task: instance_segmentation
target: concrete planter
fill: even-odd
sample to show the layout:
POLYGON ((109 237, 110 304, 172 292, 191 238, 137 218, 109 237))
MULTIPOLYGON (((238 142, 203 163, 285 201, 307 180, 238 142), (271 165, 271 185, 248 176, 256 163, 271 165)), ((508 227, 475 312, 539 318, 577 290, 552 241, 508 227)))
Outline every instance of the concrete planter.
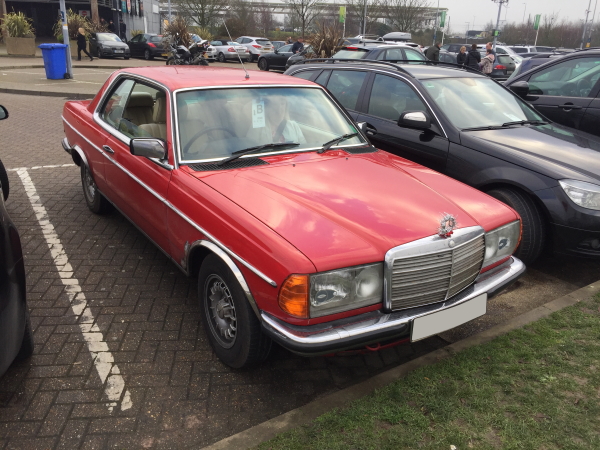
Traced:
POLYGON ((17 56, 28 56, 33 57, 36 55, 36 51, 35 38, 28 38, 6 37, 6 46, 8 55, 17 56))
POLYGON ((77 41, 75 40, 71 40, 69 41, 71 57, 73 58, 77 58, 77 41))

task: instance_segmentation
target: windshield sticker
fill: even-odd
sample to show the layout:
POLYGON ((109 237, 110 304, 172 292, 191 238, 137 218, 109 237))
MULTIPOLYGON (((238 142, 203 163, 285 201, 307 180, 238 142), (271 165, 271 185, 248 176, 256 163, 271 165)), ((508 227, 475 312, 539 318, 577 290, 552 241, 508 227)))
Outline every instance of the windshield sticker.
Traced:
POLYGON ((252 106, 252 120, 253 128, 261 128, 265 127, 265 115, 264 100, 259 100, 253 99, 252 106))

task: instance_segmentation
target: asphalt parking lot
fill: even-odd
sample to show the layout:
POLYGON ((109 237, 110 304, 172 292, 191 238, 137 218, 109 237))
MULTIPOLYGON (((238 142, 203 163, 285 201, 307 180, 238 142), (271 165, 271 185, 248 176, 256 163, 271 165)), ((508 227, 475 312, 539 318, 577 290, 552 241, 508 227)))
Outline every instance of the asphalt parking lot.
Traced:
POLYGON ((364 355, 300 358, 277 347, 262 367, 234 372, 216 359, 204 335, 197 305, 195 279, 188 279, 130 223, 117 212, 102 217, 90 213, 83 200, 79 170, 62 149, 61 98, 0 94, 0 103, 9 108, 10 118, 0 123, 0 158, 10 171, 11 193, 6 206, 20 232, 26 260, 29 305, 35 334, 36 351, 32 359, 15 365, 0 379, 0 449, 38 449, 179 448, 204 446, 358 381, 515 316, 599 279, 600 262, 548 256, 529 268, 529 273, 507 292, 489 301, 487 315, 454 331, 411 345, 404 345, 364 355), (72 308, 72 296, 86 299, 87 317, 72 308), (57 269, 56 258, 66 258, 72 269, 69 276, 57 269), (96 326, 93 346, 81 325, 85 323, 96 326), (92 358, 102 352, 110 375, 92 358), (120 392, 117 402, 112 397, 116 388, 120 392))

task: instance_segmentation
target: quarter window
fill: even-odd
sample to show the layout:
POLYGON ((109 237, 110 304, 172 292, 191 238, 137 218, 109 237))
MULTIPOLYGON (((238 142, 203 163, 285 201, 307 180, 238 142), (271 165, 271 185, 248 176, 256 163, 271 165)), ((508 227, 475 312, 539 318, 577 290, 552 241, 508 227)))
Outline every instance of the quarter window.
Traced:
POLYGON ((384 75, 376 74, 369 101, 368 114, 385 119, 397 121, 402 113, 406 111, 427 111, 426 107, 422 101, 411 87, 401 80, 384 75))
POLYGON ((103 120, 117 130, 120 122, 122 120, 125 107, 134 84, 134 80, 126 79, 121 82, 115 89, 112 94, 105 103, 101 111, 100 115, 103 120))
POLYGON ((329 90, 340 103, 347 109, 352 110, 356 110, 357 102, 362 85, 367 73, 359 71, 351 71, 336 70, 332 72, 327 87, 329 90))

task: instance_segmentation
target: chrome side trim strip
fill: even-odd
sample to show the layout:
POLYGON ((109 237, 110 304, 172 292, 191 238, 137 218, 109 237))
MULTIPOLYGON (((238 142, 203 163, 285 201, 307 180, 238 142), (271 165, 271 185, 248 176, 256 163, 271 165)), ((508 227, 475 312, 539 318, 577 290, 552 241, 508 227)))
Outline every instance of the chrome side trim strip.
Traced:
POLYGON ((284 346, 288 344, 291 349, 307 350, 310 354, 311 345, 318 349, 327 344, 331 344, 336 347, 343 348, 346 341, 351 341, 356 343, 356 339, 364 338, 366 343, 376 341, 378 335, 384 335, 397 329, 400 334, 410 334, 411 322, 419 317, 456 306, 488 292, 494 294, 501 289, 522 275, 525 270, 524 264, 514 256, 511 260, 479 276, 475 283, 467 290, 444 302, 386 314, 380 310, 331 322, 309 326, 296 326, 288 324, 272 316, 265 312, 261 312, 264 328, 284 346))
POLYGON ((87 142, 109 160, 159 200, 193 227, 205 236, 222 250, 242 264, 273 287, 277 287, 277 283, 274 281, 229 249, 222 243, 204 229, 198 225, 168 201, 162 197, 124 167, 118 163, 99 147, 94 144, 80 132, 76 129, 62 116, 61 117, 64 122, 87 142))

